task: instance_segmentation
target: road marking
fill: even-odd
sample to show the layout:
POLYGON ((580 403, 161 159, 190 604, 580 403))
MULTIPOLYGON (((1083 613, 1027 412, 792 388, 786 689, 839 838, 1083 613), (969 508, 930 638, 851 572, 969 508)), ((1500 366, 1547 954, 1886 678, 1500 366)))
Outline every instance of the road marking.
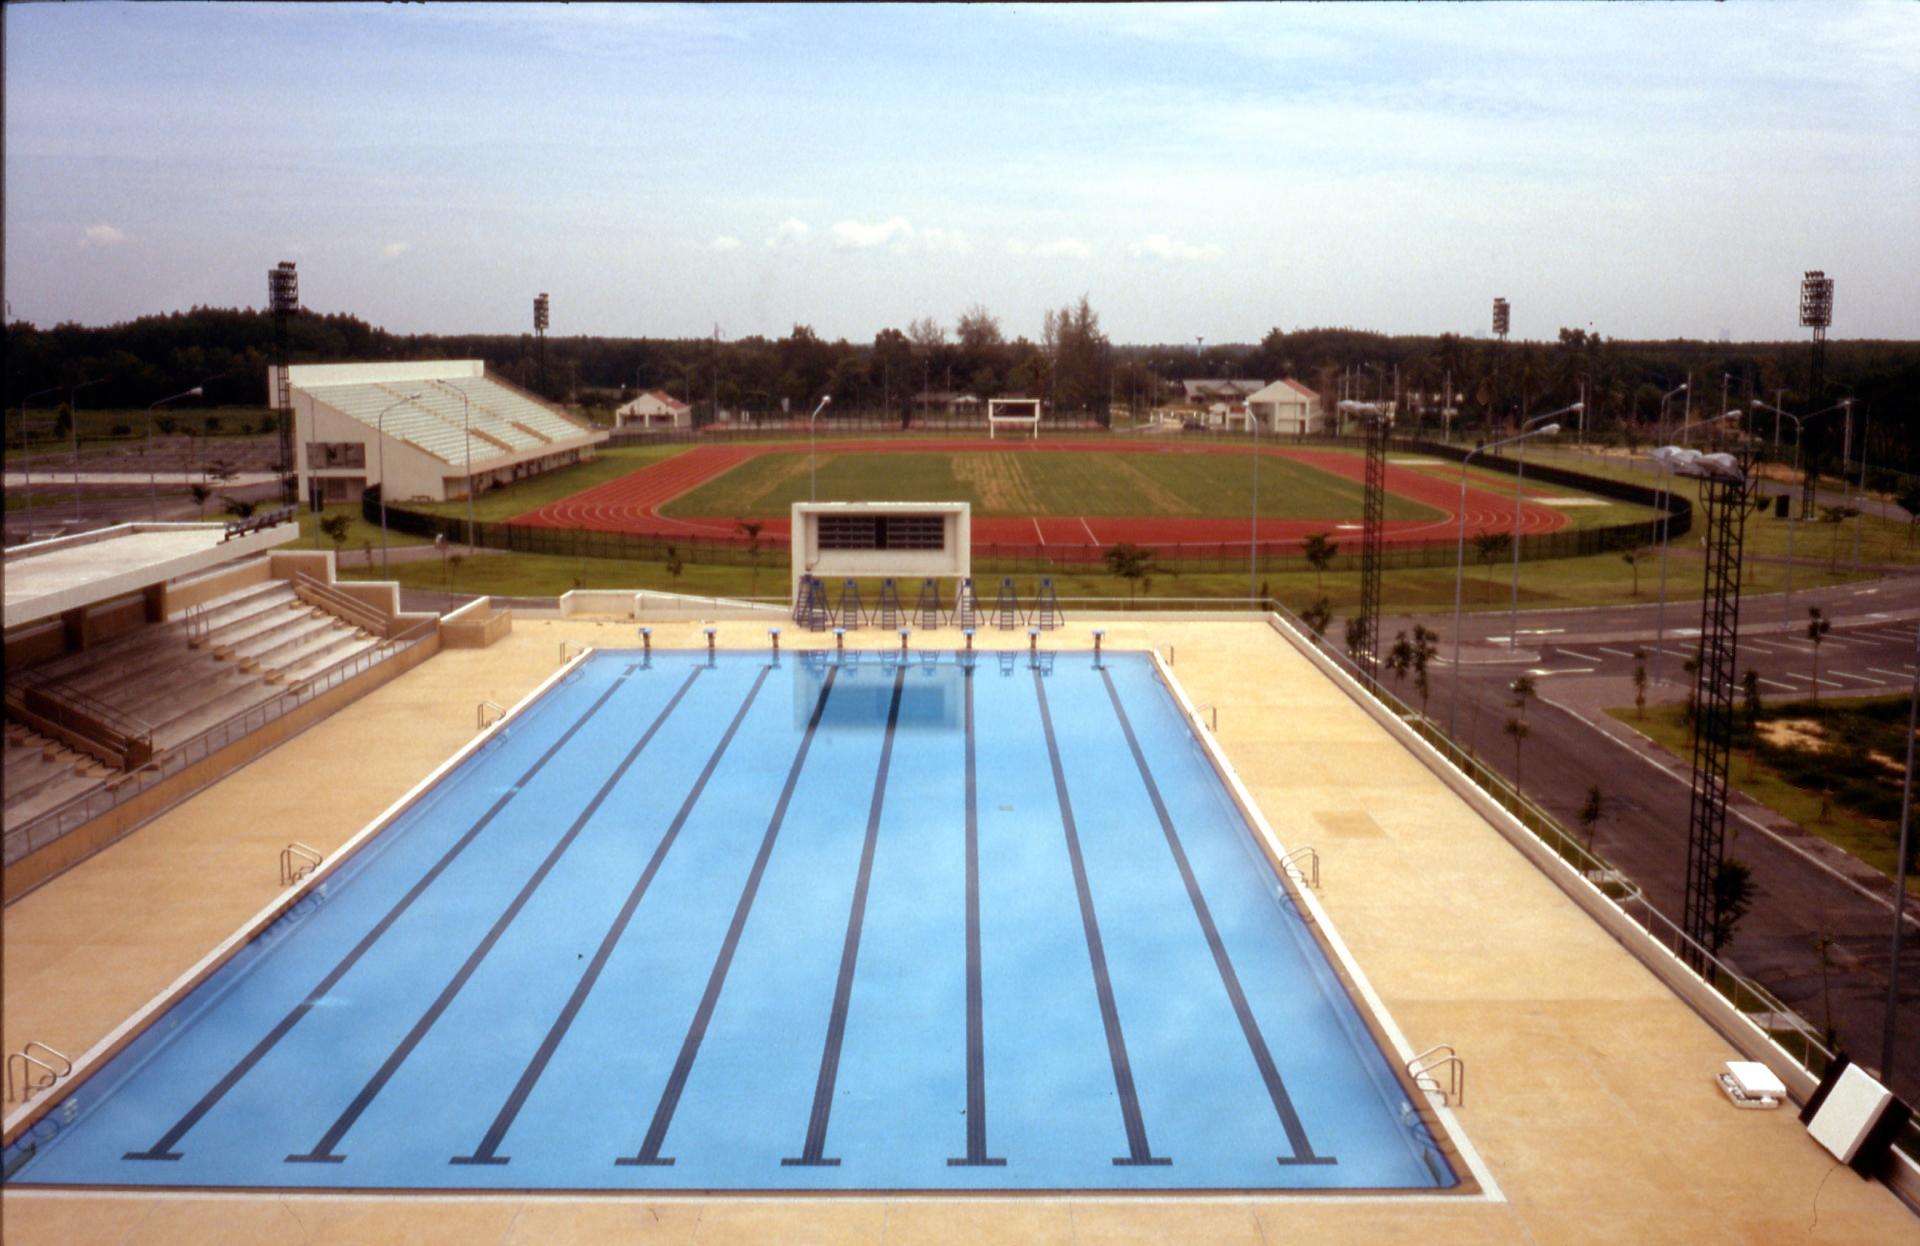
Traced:
POLYGON ((1592 673, 1598 668, 1592 667, 1583 667, 1581 668, 1563 668, 1555 669, 1537 668, 1531 669, 1526 673, 1532 676, 1541 677, 1563 674, 1586 673, 1592 673))
MULTIPOLYGON (((1777 831, 1729 804, 1728 812, 1864 898, 1889 910, 1893 910, 1892 900, 1865 887, 1804 847, 1784 837, 1777 831)), ((1658 757, 1650 755, 1635 745, 1612 734, 1570 707, 1543 697, 1543 702, 1568 714, 1584 724, 1607 740, 1661 772, 1685 784, 1691 784, 1691 774, 1687 771, 1670 767, 1658 757)), ((1910 906, 1902 913, 1906 920, 1920 929, 1920 912, 1910 906)))
POLYGON ((1764 677, 1757 677, 1757 682, 1764 685, 1780 690, 1787 691, 1797 691, 1792 685, 1786 684, 1764 677))
POLYGON ((1598 652, 1624 658, 1632 659, 1637 656, 1633 653, 1611 648, 1596 646, 1598 652))
POLYGON ((1568 657, 1590 662, 1598 662, 1599 659, 1584 653, 1570 649, 1562 648, 1557 651, 1568 657))
POLYGON ((1890 671, 1883 668, 1868 667, 1867 669, 1885 675, 1893 677, 1897 679, 1904 680, 1912 678, 1913 672, 1910 670, 1903 672, 1890 671))
POLYGON ((1830 674, 1838 678, 1858 680, 1864 683, 1878 685, 1884 681, 1842 671, 1830 671, 1830 674))
POLYGON ((1770 652, 1778 650, 1784 651, 1786 647, 1774 642, 1764 642, 1750 639, 1742 642, 1745 647, 1770 652))

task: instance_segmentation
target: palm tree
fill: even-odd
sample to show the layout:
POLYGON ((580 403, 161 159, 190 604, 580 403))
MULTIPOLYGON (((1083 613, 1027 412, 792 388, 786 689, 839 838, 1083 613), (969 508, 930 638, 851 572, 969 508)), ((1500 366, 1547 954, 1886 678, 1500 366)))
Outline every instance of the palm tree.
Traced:
POLYGON ((1530 726, 1523 718, 1511 717, 1505 722, 1504 733, 1513 738, 1515 750, 1515 768, 1514 785, 1517 790, 1520 786, 1522 773, 1521 764, 1521 752, 1523 743, 1530 733, 1530 726))
POLYGON ((1310 628, 1316 642, 1323 640, 1325 630, 1333 617, 1329 598, 1321 596, 1303 610, 1300 615, 1301 620, 1310 628))
POLYGON ((1128 582, 1130 589, 1130 606, 1137 601, 1137 591, 1143 580, 1150 591, 1155 555, 1154 551, 1128 543, 1122 543, 1108 549, 1103 558, 1110 573, 1128 582))
POLYGON ((737 530, 746 537, 751 569, 750 576, 750 597, 757 595, 757 579, 761 553, 760 536, 764 526, 764 521, 739 520, 736 524, 737 530))
POLYGON ((1487 592, 1490 597, 1492 566, 1507 552, 1511 538, 1507 533, 1483 531, 1475 535, 1474 542, 1476 556, 1487 568, 1487 592))
POLYGON ((1820 607, 1813 606, 1809 608, 1809 621, 1805 632, 1813 647, 1812 699, 1817 703, 1819 682, 1818 677, 1818 663, 1820 647, 1825 636, 1831 628, 1831 621, 1824 616, 1820 607))
POLYGON ((1716 955, 1733 941, 1736 926, 1750 909, 1754 893, 1751 868, 1736 858, 1725 858, 1719 863, 1712 880, 1712 914, 1708 949, 1716 955))
POLYGON ((1620 556, 1622 561, 1628 565, 1632 572, 1632 596, 1639 597, 1638 579, 1638 568, 1640 563, 1648 559, 1651 555, 1651 549, 1645 546, 1636 546, 1623 551, 1620 556))
POLYGON ((1648 677, 1646 663, 1648 654, 1642 649, 1637 649, 1632 653, 1636 663, 1632 676, 1635 693, 1636 719, 1644 720, 1648 677))
POLYGON ((1597 784, 1590 784, 1587 790, 1585 802, 1578 816, 1584 832, 1584 846, 1587 852, 1591 853, 1595 829, 1604 809, 1601 790, 1597 784))
POLYGON ((1762 707, 1758 672, 1750 667, 1744 674, 1742 682, 1742 708, 1749 739, 1748 777, 1752 779, 1757 763, 1758 727, 1762 707))

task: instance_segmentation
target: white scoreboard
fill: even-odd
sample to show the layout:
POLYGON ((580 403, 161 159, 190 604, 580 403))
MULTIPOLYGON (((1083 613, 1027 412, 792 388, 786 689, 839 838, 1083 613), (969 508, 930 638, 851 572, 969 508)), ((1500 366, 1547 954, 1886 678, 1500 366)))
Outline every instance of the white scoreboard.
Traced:
POLYGON ((791 526, 791 597, 797 601, 802 577, 811 574, 830 584, 843 577, 889 578, 916 583, 925 577, 954 578, 970 576, 970 504, 963 502, 798 502, 793 504, 791 526))

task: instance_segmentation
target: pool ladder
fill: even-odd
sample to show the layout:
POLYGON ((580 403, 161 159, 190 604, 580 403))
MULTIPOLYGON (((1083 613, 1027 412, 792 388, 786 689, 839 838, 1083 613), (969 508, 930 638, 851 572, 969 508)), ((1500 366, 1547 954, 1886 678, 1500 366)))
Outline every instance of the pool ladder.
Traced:
POLYGON ((319 851, 295 840, 282 849, 279 856, 280 874, 280 883, 282 887, 292 886, 311 874, 322 862, 323 856, 319 851))
POLYGON ((6 1061, 7 1101, 18 1102, 30 1098, 37 1092, 51 1087, 74 1070, 72 1062, 66 1055, 37 1040, 26 1042, 21 1050, 8 1055, 6 1061), (52 1061, 57 1061, 60 1067, 55 1067, 52 1061), (36 1050, 47 1058, 35 1054, 36 1050))
POLYGON ((1464 1064, 1451 1044, 1438 1044, 1417 1055, 1407 1062, 1406 1070, 1418 1089, 1441 1096, 1443 1103, 1452 1106, 1464 1104, 1464 1064), (1445 1075, 1445 1084, 1441 1080, 1442 1070, 1445 1075))
POLYGON ((1298 885, 1318 890, 1320 883, 1320 858, 1316 848, 1310 845, 1302 845, 1288 852, 1280 858, 1280 866, 1289 878, 1298 885))
POLYGON ((492 722, 496 722, 505 717, 506 709, 491 699, 483 699, 477 704, 476 715, 477 728, 484 729, 492 722), (492 718, 487 717, 492 713, 492 718))

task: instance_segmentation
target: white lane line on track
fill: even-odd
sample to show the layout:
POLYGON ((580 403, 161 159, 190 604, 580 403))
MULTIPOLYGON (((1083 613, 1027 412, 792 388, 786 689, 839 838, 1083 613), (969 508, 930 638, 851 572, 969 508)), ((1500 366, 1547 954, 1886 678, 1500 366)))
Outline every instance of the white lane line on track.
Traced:
POLYGON ((1090 544, 1098 546, 1100 542, 1088 524, 1084 516, 1078 520, 1086 533, 1090 544))
POLYGON ((1029 520, 1032 524, 1039 544, 1043 546, 1048 545, 1039 524, 1036 516, 1029 520))

